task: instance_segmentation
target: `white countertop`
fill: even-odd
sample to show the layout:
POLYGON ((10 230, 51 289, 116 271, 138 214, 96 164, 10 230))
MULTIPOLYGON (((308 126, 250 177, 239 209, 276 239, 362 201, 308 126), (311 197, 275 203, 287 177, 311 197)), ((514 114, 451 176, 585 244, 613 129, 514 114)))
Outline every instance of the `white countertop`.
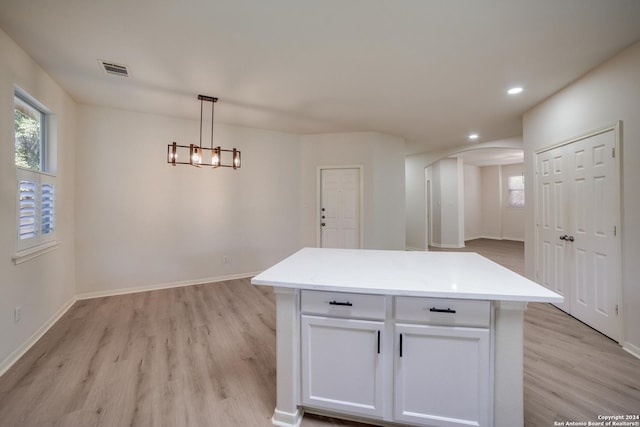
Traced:
POLYGON ((305 248, 253 278, 251 282, 256 285, 266 285, 301 289, 406 296, 511 301, 546 302, 563 302, 563 297, 510 270, 503 267, 475 253, 465 252, 434 252, 306 248, 305 248))

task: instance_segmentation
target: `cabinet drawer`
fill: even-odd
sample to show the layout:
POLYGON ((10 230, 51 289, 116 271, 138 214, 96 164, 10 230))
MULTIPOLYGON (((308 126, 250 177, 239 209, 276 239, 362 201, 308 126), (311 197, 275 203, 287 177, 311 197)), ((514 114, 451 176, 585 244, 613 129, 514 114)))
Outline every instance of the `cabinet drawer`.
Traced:
POLYGON ((490 302, 486 301, 407 297, 395 297, 395 319, 401 321, 415 322, 438 325, 457 326, 486 327, 490 327, 490 302))
POLYGON ((385 319, 385 296, 336 292, 313 291, 301 290, 301 312, 307 314, 314 314, 341 317, 363 318, 370 319, 385 319))

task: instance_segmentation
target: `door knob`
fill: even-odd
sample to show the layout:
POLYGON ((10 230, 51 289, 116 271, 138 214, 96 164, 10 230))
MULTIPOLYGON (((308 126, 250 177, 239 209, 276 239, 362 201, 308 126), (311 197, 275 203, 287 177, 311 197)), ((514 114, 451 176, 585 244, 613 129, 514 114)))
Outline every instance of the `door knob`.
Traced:
POLYGON ((567 240, 571 242, 575 241, 574 240, 574 236, 566 236, 568 237, 564 240, 567 240))
POLYGON ((568 235, 563 235, 558 238, 561 240, 566 240, 568 239, 568 235))
POLYGON ((324 227, 325 225, 324 221, 323 223, 320 224, 324 227))

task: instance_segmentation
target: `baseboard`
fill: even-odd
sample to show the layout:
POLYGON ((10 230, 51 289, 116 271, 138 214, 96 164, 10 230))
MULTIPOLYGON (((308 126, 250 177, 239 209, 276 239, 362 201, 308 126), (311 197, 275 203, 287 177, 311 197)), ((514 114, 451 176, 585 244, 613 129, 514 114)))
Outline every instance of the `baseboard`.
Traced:
POLYGON ((632 355, 639 359, 640 359, 640 347, 637 346, 628 342, 625 342, 622 347, 623 349, 632 355))
POLYGON ((26 341, 15 350, 6 358, 0 363, 0 377, 23 356, 47 331, 70 309, 77 300, 74 296, 67 302, 50 318, 26 341))
POLYGON ((521 242, 526 241, 522 238, 509 237, 501 236, 500 237, 496 236, 483 235, 478 237, 464 239, 467 241, 479 239, 500 240, 516 241, 521 242))
POLYGON ((279 427, 299 427, 303 419, 304 412, 301 408, 297 408, 295 413, 290 413, 281 411, 276 408, 273 416, 271 420, 273 425, 279 427))
POLYGON ((515 241, 520 242, 524 242, 524 240, 523 238, 509 237, 505 236, 501 239, 504 240, 515 241))
POLYGON ((407 246, 405 249, 407 251, 425 251, 425 249, 424 248, 412 247, 407 246))
POLYGON ((479 239, 483 239, 498 240, 502 240, 504 239, 500 236, 496 236, 484 235, 477 238, 479 239))
POLYGON ((128 294, 142 292, 197 285, 205 284, 252 277, 260 273, 261 272, 255 272, 251 273, 244 273, 232 275, 195 279, 191 280, 147 285, 135 287, 123 288, 113 290, 93 292, 81 293, 76 296, 76 300, 81 300, 104 297, 128 294))
POLYGON ((431 243, 431 246, 438 248, 449 249, 456 249, 463 248, 466 246, 463 244, 445 244, 435 243, 431 243))

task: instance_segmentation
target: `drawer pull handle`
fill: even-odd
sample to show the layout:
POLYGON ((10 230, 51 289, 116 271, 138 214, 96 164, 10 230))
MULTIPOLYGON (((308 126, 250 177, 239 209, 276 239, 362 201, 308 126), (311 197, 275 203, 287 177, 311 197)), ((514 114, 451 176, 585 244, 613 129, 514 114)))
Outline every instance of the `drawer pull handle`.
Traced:
POLYGON ((330 305, 345 306, 349 306, 349 307, 353 305, 352 303, 347 301, 348 302, 339 302, 334 300, 329 302, 330 305))
POLYGON ((428 311, 432 312, 443 313, 448 313, 455 314, 457 310, 453 310, 449 308, 445 309, 441 309, 433 307, 428 311))

